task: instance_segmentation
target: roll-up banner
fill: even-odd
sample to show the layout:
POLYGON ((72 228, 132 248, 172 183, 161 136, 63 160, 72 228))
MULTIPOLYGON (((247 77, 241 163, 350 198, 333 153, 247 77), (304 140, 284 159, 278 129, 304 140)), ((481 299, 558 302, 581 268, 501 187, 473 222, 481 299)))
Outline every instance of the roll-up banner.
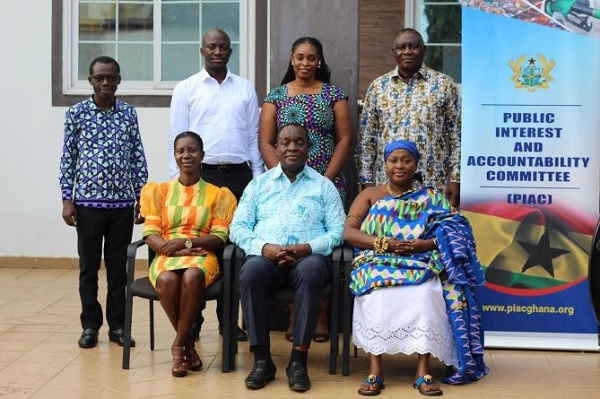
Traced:
POLYGON ((463 1, 462 97, 463 101, 461 195, 461 212, 470 220, 475 233, 478 255, 485 270, 487 284, 478 291, 478 300, 482 309, 486 347, 598 350, 598 324, 593 314, 588 267, 593 236, 599 218, 600 164, 600 13, 592 0, 569 1, 463 1))

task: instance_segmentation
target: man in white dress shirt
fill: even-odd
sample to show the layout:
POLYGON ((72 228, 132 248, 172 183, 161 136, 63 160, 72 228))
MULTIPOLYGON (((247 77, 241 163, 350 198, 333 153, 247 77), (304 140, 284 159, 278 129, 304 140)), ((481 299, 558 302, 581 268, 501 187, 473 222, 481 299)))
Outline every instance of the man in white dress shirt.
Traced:
MULTIPOLYGON (((265 169, 258 146, 258 129, 259 113, 258 102, 255 89, 249 81, 231 73, 226 66, 232 53, 230 38, 227 33, 220 29, 213 29, 206 32, 203 37, 200 52, 204 60, 204 66, 202 70, 176 85, 172 94, 169 146, 169 162, 170 174, 173 179, 179 174, 174 155, 174 139, 180 132, 193 131, 200 135, 204 143, 205 156, 201 168, 201 177, 206 181, 220 187, 224 186, 230 189, 239 201, 246 186, 254 176, 260 175, 265 169)), ((191 332, 194 336, 198 336, 203 319, 200 312, 191 332)), ((238 329, 238 340, 247 340, 246 335, 243 330, 238 329)), ((220 305, 218 300, 217 316, 221 317, 220 305)))

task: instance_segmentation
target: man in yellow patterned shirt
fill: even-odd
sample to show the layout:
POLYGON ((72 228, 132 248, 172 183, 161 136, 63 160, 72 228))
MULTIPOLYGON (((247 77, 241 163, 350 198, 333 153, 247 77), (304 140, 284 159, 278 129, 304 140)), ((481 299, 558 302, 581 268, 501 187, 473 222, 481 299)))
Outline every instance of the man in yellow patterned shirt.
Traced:
POLYGON ((423 62, 425 47, 422 36, 414 29, 406 28, 399 32, 395 37, 392 49, 398 68, 375 79, 367 89, 361 120, 356 153, 359 181, 362 188, 372 185, 385 183, 386 179, 383 155, 385 146, 395 140, 409 140, 415 143, 422 156, 417 172, 421 175, 423 185, 432 186, 445 193, 452 204, 458 207, 460 200, 460 159, 461 107, 458 87, 450 77, 427 67, 423 62))

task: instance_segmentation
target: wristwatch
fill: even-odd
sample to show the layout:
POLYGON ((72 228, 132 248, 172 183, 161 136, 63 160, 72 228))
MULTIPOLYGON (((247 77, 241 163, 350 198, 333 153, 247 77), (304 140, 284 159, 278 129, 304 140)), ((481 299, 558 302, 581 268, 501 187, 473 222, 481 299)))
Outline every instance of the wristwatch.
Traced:
POLYGON ((186 238, 185 241, 185 248, 190 249, 192 248, 193 244, 190 238, 186 238))

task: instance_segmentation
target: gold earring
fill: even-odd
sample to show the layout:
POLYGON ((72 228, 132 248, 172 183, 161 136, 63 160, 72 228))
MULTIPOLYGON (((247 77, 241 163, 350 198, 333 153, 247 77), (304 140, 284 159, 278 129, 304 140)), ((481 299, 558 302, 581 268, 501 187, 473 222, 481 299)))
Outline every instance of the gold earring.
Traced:
POLYGON ((322 67, 321 66, 321 61, 319 61, 318 64, 318 68, 322 67))
POLYGON ((294 65, 293 62, 290 62, 290 65, 293 66, 294 65))

